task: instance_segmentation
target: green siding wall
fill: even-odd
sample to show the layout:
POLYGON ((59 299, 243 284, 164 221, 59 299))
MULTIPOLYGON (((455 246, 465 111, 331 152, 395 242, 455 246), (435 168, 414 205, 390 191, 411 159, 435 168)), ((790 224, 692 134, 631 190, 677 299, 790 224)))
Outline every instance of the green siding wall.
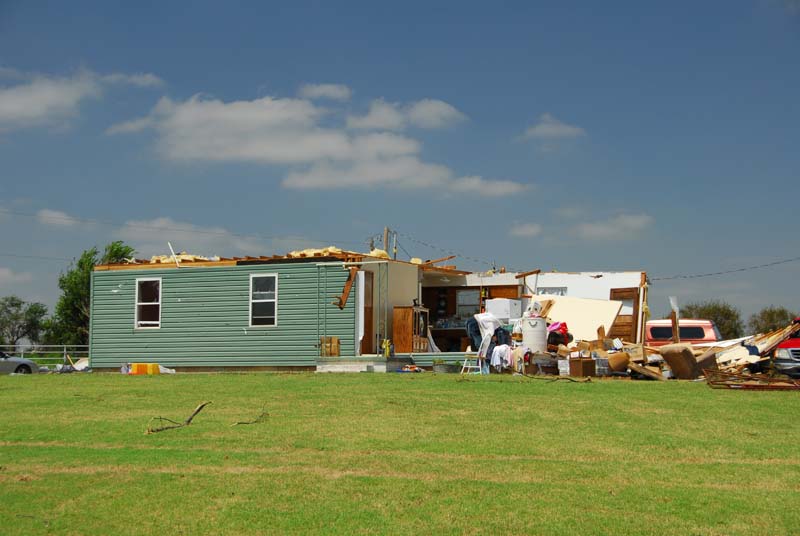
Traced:
POLYGON ((319 354, 319 335, 339 336, 342 356, 355 354, 355 291, 343 311, 331 303, 339 296, 349 273, 341 266, 310 263, 241 266, 104 271, 93 272, 90 338, 90 354, 92 367, 118 367, 127 362, 155 362, 170 367, 267 366, 314 366, 319 354), (277 326, 249 327, 249 300, 250 274, 278 274, 277 326), (157 329, 134 329, 136 278, 161 277, 161 327, 157 329))

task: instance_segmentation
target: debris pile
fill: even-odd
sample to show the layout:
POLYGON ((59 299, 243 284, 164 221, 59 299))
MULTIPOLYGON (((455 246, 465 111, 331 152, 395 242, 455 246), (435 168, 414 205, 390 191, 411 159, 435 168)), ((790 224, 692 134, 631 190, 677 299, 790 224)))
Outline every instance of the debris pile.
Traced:
MULTIPOLYGON (((559 304, 570 305, 570 299, 545 299, 534 304, 512 328, 510 359, 497 359, 497 349, 504 343, 498 322, 486 317, 486 313, 475 316, 483 338, 477 352, 478 365, 474 365, 467 359, 462 371, 488 373, 492 367, 496 371, 580 377, 625 377, 663 381, 670 379, 697 380, 705 377, 710 387, 748 389, 800 389, 800 381, 757 374, 769 367, 775 348, 791 337, 800 337, 800 319, 788 326, 766 333, 737 339, 698 344, 678 341, 660 346, 650 346, 607 337, 605 324, 612 321, 620 307, 611 301, 587 315, 585 307, 579 322, 572 323, 576 316, 569 317, 570 306, 558 308, 559 304), (528 336, 537 324, 547 331, 536 335, 547 339, 538 344, 528 336), (587 341, 588 326, 595 319, 596 336, 587 341), (569 325, 562 321, 565 315, 571 319, 569 325), (514 355, 524 355, 525 359, 514 359, 514 355)), ((579 304, 572 309, 581 309, 579 304)))

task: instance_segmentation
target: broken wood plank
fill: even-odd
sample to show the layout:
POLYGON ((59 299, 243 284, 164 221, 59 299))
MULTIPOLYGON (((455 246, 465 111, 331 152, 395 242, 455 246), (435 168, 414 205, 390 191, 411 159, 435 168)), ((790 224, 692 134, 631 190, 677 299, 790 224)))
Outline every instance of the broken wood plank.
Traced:
POLYGON ((629 369, 642 375, 649 378, 660 381, 666 381, 663 375, 650 370, 649 369, 632 362, 627 365, 629 369))
POLYGON ((349 267, 349 273, 348 278, 343 289, 341 296, 337 297, 336 301, 332 303, 338 306, 340 310, 344 308, 347 302, 358 271, 358 267, 349 267))
POLYGON ((518 274, 514 277, 517 279, 521 279, 531 275, 537 275, 541 273, 541 269, 538 269, 534 270, 518 274))

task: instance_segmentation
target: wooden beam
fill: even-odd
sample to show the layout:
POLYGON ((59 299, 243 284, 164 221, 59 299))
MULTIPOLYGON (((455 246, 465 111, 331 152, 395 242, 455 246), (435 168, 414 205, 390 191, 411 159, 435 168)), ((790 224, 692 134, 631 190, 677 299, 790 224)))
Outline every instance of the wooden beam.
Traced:
POLYGON ((343 310, 347 302, 352 289, 352 287, 359 269, 358 267, 349 267, 349 275, 342 292, 342 295, 336 299, 337 300, 332 303, 336 305, 343 310))
POLYGON ((640 374, 655 380, 662 381, 666 381, 663 375, 657 373, 637 364, 630 362, 627 367, 640 374))
POLYGON ((518 279, 524 278, 531 275, 536 275, 541 273, 541 269, 538 269, 534 270, 522 273, 515 276, 518 279))
POLYGON ((456 258, 456 255, 451 255, 449 256, 433 260, 425 261, 427 262, 422 263, 422 266, 427 266, 431 265, 456 258))
POLYGON ((678 317, 676 312, 672 311, 670 315, 671 322, 672 328, 672 337, 673 343, 680 343, 680 337, 678 317))

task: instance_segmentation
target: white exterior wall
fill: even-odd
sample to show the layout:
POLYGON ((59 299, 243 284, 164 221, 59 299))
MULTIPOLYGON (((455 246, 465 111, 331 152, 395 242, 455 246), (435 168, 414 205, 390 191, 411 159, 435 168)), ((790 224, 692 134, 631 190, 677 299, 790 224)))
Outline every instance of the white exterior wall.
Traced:
POLYGON ((611 289, 641 287, 642 272, 582 272, 572 273, 548 272, 524 277, 525 285, 524 294, 538 294, 537 290, 546 287, 567 287, 566 295, 581 298, 609 300, 611 289))
POLYGON ((399 263, 390 263, 388 272, 389 276, 388 299, 389 308, 388 325, 388 330, 393 339, 393 310, 394 306, 409 306, 413 305, 413 300, 418 299, 421 304, 420 295, 419 268, 414 265, 399 263))
MULTIPOLYGON (((646 293, 642 287, 643 272, 574 272, 570 273, 549 272, 525 277, 524 294, 539 294, 543 288, 566 288, 566 296, 591 299, 609 300, 611 289, 628 288, 640 288, 638 308, 639 313, 637 321, 637 338, 641 340, 645 319, 645 311, 646 293)), ((622 300, 623 305, 619 315, 633 315, 633 304, 626 300, 622 300)), ((523 308, 528 305, 524 301, 523 308)))

